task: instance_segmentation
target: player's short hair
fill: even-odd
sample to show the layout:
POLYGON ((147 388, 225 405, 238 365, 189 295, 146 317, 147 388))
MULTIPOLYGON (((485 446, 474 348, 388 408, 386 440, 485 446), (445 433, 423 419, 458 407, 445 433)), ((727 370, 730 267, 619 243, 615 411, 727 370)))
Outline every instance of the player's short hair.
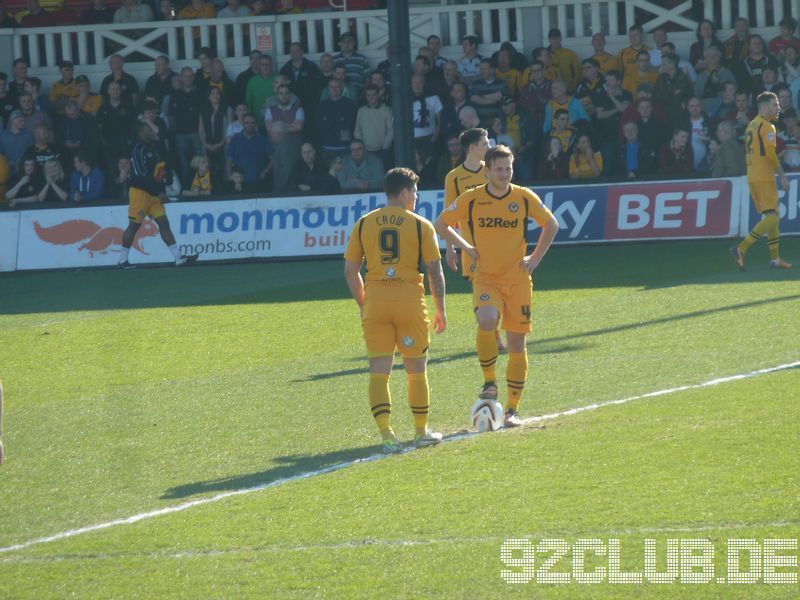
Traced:
POLYGON ((778 99, 776 94, 772 92, 766 91, 759 94, 756 100, 757 105, 759 108, 764 105, 770 104, 773 99, 777 101, 778 99))
POLYGON ((418 175, 410 169, 403 167, 397 167, 388 171, 385 176, 383 185, 385 194, 390 198, 399 196, 403 190, 412 188, 419 180, 418 175))
POLYGON ((468 152, 470 146, 479 142, 484 137, 488 137, 488 131, 483 128, 471 128, 461 133, 458 138, 462 148, 466 152, 468 152))
POLYGON ((495 160, 503 158, 509 158, 513 160, 514 155, 511 149, 504 145, 498 145, 491 148, 487 151, 484 161, 487 168, 490 168, 495 160))

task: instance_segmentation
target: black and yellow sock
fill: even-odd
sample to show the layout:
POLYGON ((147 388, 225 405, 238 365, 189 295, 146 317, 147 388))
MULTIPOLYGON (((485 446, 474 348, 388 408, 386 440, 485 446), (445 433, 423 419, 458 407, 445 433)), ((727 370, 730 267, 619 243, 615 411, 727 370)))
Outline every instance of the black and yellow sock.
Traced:
POLYGON ((773 211, 769 211, 764 213, 762 220, 754 226, 750 233, 738 244, 739 249, 742 254, 746 253, 749 248, 756 243, 763 237, 768 235, 773 228, 777 229, 778 223, 778 215, 773 211))
POLYGON ((430 395, 427 373, 421 373, 407 374, 408 390, 408 400, 413 416, 416 434, 419 435, 425 435, 428 430, 429 401, 430 395))
POLYGON ((372 413, 377 425, 382 433, 391 431, 390 416, 391 418, 391 398, 389 388, 389 375, 381 373, 371 373, 370 376, 368 395, 372 413))
POLYGON ((779 217, 776 213, 772 213, 773 217, 771 227, 767 233, 768 247, 771 261, 779 259, 779 217))
POLYGON ((485 330, 478 328, 476 343, 478 356, 483 373, 485 382, 496 381, 496 373, 495 369, 498 353, 498 347, 497 340, 494 329, 490 330, 485 330))
POLYGON ((508 407, 517 411, 522 396, 527 376, 528 366, 527 349, 522 352, 509 352, 508 357, 508 362, 506 375, 508 391, 508 407))

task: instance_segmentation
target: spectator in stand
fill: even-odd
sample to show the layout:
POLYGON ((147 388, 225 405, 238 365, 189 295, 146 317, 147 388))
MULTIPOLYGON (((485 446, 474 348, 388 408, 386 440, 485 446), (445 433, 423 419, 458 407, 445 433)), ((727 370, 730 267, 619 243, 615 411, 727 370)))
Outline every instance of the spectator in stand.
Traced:
MULTIPOLYGON (((288 78, 283 75, 277 74, 273 82, 273 94, 267 101, 264 108, 265 110, 271 107, 279 105, 277 96, 278 90, 281 86, 289 86, 288 78)), ((289 91, 289 104, 292 106, 301 106, 299 98, 289 91)))
POLYGON ((121 156, 116 159, 116 164, 115 175, 112 181, 107 194, 109 198, 122 199, 127 202, 129 197, 128 193, 130 189, 131 179, 131 160, 129 156, 121 156))
POLYGON ((392 110, 380 101, 378 88, 369 84, 365 89, 366 104, 358 109, 354 131, 354 138, 362 140, 367 152, 380 158, 384 165, 392 164, 391 150, 394 138, 392 110))
POLYGON ((74 99, 83 113, 92 117, 96 116, 104 101, 102 96, 91 92, 90 82, 87 76, 83 75, 79 75, 76 79, 77 98, 74 99))
MULTIPOLYGON (((780 67, 779 76, 779 80, 791 86, 800 75, 800 49, 793 46, 788 46, 783 52, 783 61, 780 67)), ((795 93, 792 98, 796 97, 795 93)))
POLYGON ((762 75, 764 68, 771 67, 776 73, 778 68, 777 60, 771 55, 767 53, 764 41, 762 37, 758 35, 751 35, 748 44, 748 54, 745 59, 736 63, 736 69, 734 72, 740 89, 747 91, 755 97, 764 90, 762 75))
POLYGON ((259 192, 259 182, 255 182, 249 183, 245 182, 245 174, 243 168, 234 165, 231 170, 230 180, 223 182, 220 188, 223 195, 239 195, 259 192))
POLYGON ((624 140, 620 148, 616 162, 617 168, 615 174, 628 179, 635 180, 650 176, 656 173, 658 165, 657 149, 640 140, 638 123, 631 121, 623 125, 623 132, 624 140))
POLYGON ((237 105, 234 111, 233 116, 231 121, 226 129, 225 136, 226 144, 229 143, 233 136, 241 132, 243 128, 242 121, 243 117, 248 113, 247 105, 243 103, 237 105))
POLYGON ((182 181, 190 181, 192 177, 189 164, 192 157, 204 153, 204 148, 198 133, 198 127, 201 104, 200 96, 194 86, 194 74, 189 66, 181 69, 180 88, 173 91, 169 97, 167 114, 170 120, 171 132, 174 136, 177 159, 180 166, 179 175, 182 181))
POLYGON ((383 74, 385 80, 388 86, 390 85, 391 77, 391 49, 389 43, 384 44, 385 56, 385 60, 381 61, 373 72, 378 72, 383 74))
POLYGON ((757 113, 751 103, 750 94, 745 91, 737 91, 734 102, 735 106, 730 112, 721 117, 725 120, 733 121, 736 132, 737 140, 743 141, 745 130, 747 126, 757 113))
POLYGON ((424 77, 414 74, 411 79, 412 101, 412 118, 414 130, 415 145, 417 149, 424 148, 424 157, 430 158, 433 146, 436 142, 439 132, 439 125, 440 115, 443 107, 437 95, 426 95, 424 87, 424 77))
MULTIPOLYGON (((358 99, 358 93, 357 88, 349 83, 346 76, 346 70, 344 66, 338 65, 334 67, 332 79, 337 80, 340 84, 342 92, 342 96, 351 100, 355 103, 358 99)), ((329 88, 325 87, 320 94, 320 101, 329 98, 329 88)))
POLYGON ((144 91, 144 98, 154 100, 160 107, 165 97, 171 94, 172 90, 171 79, 175 73, 170 67, 170 60, 166 55, 161 55, 154 60, 154 74, 149 77, 146 81, 144 91))
POLYGON ((501 48, 497 54, 497 61, 495 71, 495 76, 506 83, 507 90, 507 94, 516 98, 519 92, 521 85, 521 71, 513 67, 511 61, 511 54, 509 50, 501 48))
POLYGON ((735 104, 736 84, 732 81, 728 81, 722 84, 719 97, 715 103, 711 104, 708 110, 705 109, 706 104, 704 99, 704 111, 711 117, 719 121, 731 111, 735 109, 735 104))
POLYGON ((693 166, 694 162, 692 147, 689 143, 690 134, 686 126, 678 124, 674 130, 672 140, 662 143, 659 153, 659 175, 676 178, 690 178, 694 176, 694 170, 693 166))
POLYGON ((456 62, 452 60, 448 60, 444 65, 442 69, 442 73, 444 82, 450 89, 455 82, 460 82, 467 86, 459 77, 458 66, 456 62))
POLYGON ((476 108, 479 117, 483 122, 487 122, 491 119, 501 114, 501 104, 504 97, 508 95, 508 89, 505 81, 495 77, 495 71, 489 59, 483 59, 479 66, 480 78, 470 84, 469 93, 470 103, 476 108))
POLYGON ((45 163, 43 170, 42 187, 38 194, 38 202, 66 202, 69 196, 69 185, 59 160, 50 160, 45 163))
POLYGON ((590 58, 594 59, 598 63, 600 72, 604 77, 610 70, 621 70, 619 58, 605 51, 605 34, 598 32, 593 35, 591 41, 594 53, 590 58))
POLYGON ((333 77, 334 63, 333 57, 330 53, 325 53, 320 56, 320 63, 319 67, 320 73, 320 90, 326 87, 329 80, 333 77))
POLYGON ((569 116, 566 110, 562 109, 557 109, 555 116, 554 126, 549 133, 549 137, 558 139, 561 143, 563 152, 567 154, 571 153, 576 137, 576 130, 570 126, 569 116))
POLYGON ((498 65, 499 53, 501 51, 507 51, 509 58, 511 67, 519 72, 521 77, 523 72, 528 66, 528 62, 524 54, 518 51, 512 42, 508 41, 501 42, 501 44, 499 49, 492 55, 491 60, 494 65, 498 65))
MULTIPOLYGON (((649 54, 650 48, 644 44, 643 39, 644 36, 642 26, 635 24, 628 28, 628 34, 630 45, 620 51, 618 60, 621 66, 624 82, 627 77, 640 69, 639 54, 644 51, 648 53, 648 65, 649 63, 649 54)), ((623 88, 627 88, 623 82, 623 88)))
POLYGON ((7 84, 8 94, 8 101, 14 108, 18 108, 18 96, 24 89, 24 85, 28 78, 28 64, 24 58, 16 58, 12 64, 12 71, 13 79, 7 84))
MULTIPOLYGON (((449 95, 449 89, 440 75, 431 72, 432 63, 428 57, 423 55, 418 55, 415 59, 413 66, 412 73, 422 75, 425 81, 426 94, 436 94, 440 99, 444 103, 449 95)), ((419 51, 427 51, 427 48, 422 47, 419 51)))
POLYGON ((324 156, 324 162, 328 169, 326 173, 322 178, 320 182, 320 193, 325 195, 332 194, 338 194, 342 192, 338 179, 338 175, 343 167, 343 160, 342 156, 334 153, 329 153, 324 156))
POLYGON ((778 73, 776 68, 769 66, 765 66, 762 71, 762 79, 763 91, 769 91, 777 94, 776 89, 778 85, 778 73))
POLYGON ((326 172, 326 167, 323 160, 319 159, 316 151, 313 145, 309 143, 304 143, 301 147, 300 154, 301 160, 296 163, 292 179, 296 187, 296 191, 302 192, 308 194, 317 194, 322 193, 321 186, 321 182, 326 172))
MULTIPOLYGON (((622 116, 622 123, 632 120, 640 120, 639 102, 647 99, 650 103, 650 111, 652 115, 668 132, 672 127, 666 114, 659 104, 654 100, 652 95, 653 89, 649 83, 642 83, 638 88, 634 103, 625 110, 622 116)), ((666 141, 666 139, 659 141, 659 147, 661 142, 666 141)), ((685 113, 681 118, 685 120, 685 113)), ((621 129, 619 133, 621 135, 621 129)))
POLYGON ((340 52, 334 56, 334 66, 345 66, 347 82, 355 89, 356 98, 366 83, 367 74, 369 69, 368 61, 365 56, 355 51, 356 45, 356 40, 354 35, 346 30, 340 37, 340 52))
POLYGON ((0 29, 11 29, 15 28, 19 26, 19 24, 8 11, 4 4, 0 1, 0 29))
POLYGON ((0 153, 4 154, 9 164, 10 171, 11 175, 16 175, 20 160, 29 148, 33 145, 34 141, 31 133, 24 128, 25 118, 21 110, 17 109, 10 113, 7 127, 0 131, 0 153))
POLYGON ((665 42, 661 49, 662 55, 669 54, 675 55, 678 59, 678 68, 686 74, 693 83, 696 81, 697 77, 696 71, 690 62, 682 59, 680 57, 677 53, 674 44, 671 42, 665 42))
POLYGON ((74 68, 72 61, 62 61, 59 66, 59 70, 61 74, 61 78, 52 85, 50 90, 49 97, 53 109, 58 115, 63 115, 66 102, 77 98, 77 91, 75 78, 73 78, 74 68))
POLYGON ((138 83, 134 77, 128 73, 124 71, 124 58, 118 54, 110 56, 109 63, 111 74, 105 77, 102 82, 100 92, 108 100, 108 86, 112 81, 120 83, 122 99, 129 106, 134 107, 138 105, 139 97, 139 88, 138 83))
POLYGON ((391 107, 391 92, 383 75, 379 72, 375 71, 370 76, 370 84, 378 88, 381 102, 391 107))
MULTIPOLYGON (((786 172, 796 172, 800 171, 800 126, 797 120, 797 113, 793 108, 781 114, 784 120, 785 130, 779 134, 779 138, 783 143, 783 148, 779 155, 779 159, 786 172)), ((718 136, 722 139, 718 127, 718 136)), ((733 129, 730 134, 733 138, 733 129)))
MULTIPOLYGON (((154 139, 150 142, 156 149, 160 156, 168 156, 170 149, 170 132, 169 127, 165 121, 159 114, 158 106, 153 101, 145 101, 142 112, 138 119, 140 123, 146 124, 151 129, 154 139)), ((183 175, 179 173, 179 177, 183 175)))
MULTIPOLYGON (((639 128, 639 137, 643 143, 652 148, 660 148, 662 144, 666 141, 669 135, 668 130, 663 121, 659 120, 654 113, 654 106, 652 100, 643 96, 636 104, 636 110, 637 116, 636 121, 639 128)), ((623 117, 623 123, 627 122, 623 117)))
POLYGON ((302 46, 299 42, 293 42, 290 46, 290 60, 280 69, 280 74, 287 78, 291 92, 297 96, 306 114, 306 118, 309 122, 314 123, 321 92, 320 85, 320 71, 316 65, 304 57, 302 46))
POLYGON ((223 61, 218 58, 211 59, 209 77, 200 79, 197 86, 197 93, 199 98, 206 98, 210 89, 215 88, 220 90, 223 106, 227 109, 231 109, 235 103, 235 99, 236 93, 234 88, 234 84, 226 74, 223 61))
MULTIPOLYGON (((551 82, 561 78, 558 67, 552 61, 551 54, 547 48, 540 47, 533 50, 532 53, 533 64, 537 62, 537 61, 542 63, 544 67, 544 77, 551 82)), ((530 66, 523 72, 522 79, 525 81, 530 79, 530 66)))
POLYGON ((450 87, 450 102, 444 104, 440 119, 440 130, 441 134, 440 139, 447 139, 447 137, 454 135, 457 137, 462 130, 460 119, 460 112, 465 106, 469 106, 466 99, 467 91, 467 86, 463 82, 457 81, 450 87))
POLYGON ((789 88, 786 84, 780 83, 775 85, 772 91, 778 96, 779 103, 781 111, 778 121, 782 122, 783 113, 796 107, 795 106, 789 88))
MULTIPOLYGON (((191 0, 188 4, 183 7, 178 14, 178 20, 184 20, 213 19, 216 15, 216 11, 214 5, 204 0, 191 0)), ((199 38, 200 33, 198 28, 194 28, 196 29, 194 36, 195 38, 199 38)))
POLYGON ((436 180, 436 163, 430 154, 427 154, 427 149, 423 147, 418 147, 415 151, 415 170, 419 175, 418 189, 423 190, 428 190, 437 188, 438 184, 436 180))
POLYGON ((693 165, 694 169, 700 172, 706 172, 710 170, 710 165, 708 153, 711 134, 716 128, 716 123, 703 112, 701 99, 692 96, 687 102, 687 111, 689 118, 689 123, 690 143, 692 148, 694 163, 693 165))
POLYGON ((226 6, 218 11, 216 16, 223 19, 232 18, 250 17, 251 11, 247 5, 241 3, 241 0, 227 0, 226 6))
POLYGON ((62 25, 68 25, 74 23, 74 18, 72 13, 63 10, 49 11, 43 10, 37 0, 27 0, 26 6, 28 11, 26 15, 21 18, 20 23, 21 27, 29 27, 33 28, 40 27, 56 27, 62 25))
POLYGON ((260 115, 264 115, 264 107, 267 101, 273 94, 273 84, 275 77, 273 70, 273 63, 272 58, 266 55, 262 55, 259 59, 259 74, 248 81, 245 101, 251 114, 260 115))
POLYGON ((637 56, 635 69, 628 69, 623 79, 622 88, 634 95, 639 85, 643 83, 648 83, 654 87, 659 72, 650 65, 650 56, 649 51, 642 50, 637 56))
POLYGON ((545 150, 537 168, 537 176, 538 180, 553 181, 567 180, 569 167, 569 155, 563 150, 561 141, 556 137, 551 137, 547 139, 545 150))
POLYGON ((480 75, 480 65, 482 58, 477 52, 478 44, 478 38, 474 35, 466 35, 462 41, 463 55, 457 62, 459 76, 461 80, 468 84, 478 79, 480 75))
POLYGON ((553 62, 557 67, 561 76, 564 80, 570 93, 574 92, 581 77, 580 62, 577 54, 573 51, 562 46, 562 35, 560 29, 554 28, 549 31, 548 38, 550 44, 548 48, 553 62))
POLYGON ((53 133, 51 129, 44 125, 39 125, 33 131, 33 136, 34 142, 25 153, 25 158, 33 158, 41 173, 45 163, 51 160, 61 161, 61 154, 52 144, 53 133))
POLYGON ((653 44, 653 48, 650 49, 650 62, 653 67, 658 68, 661 66, 662 54, 662 47, 668 40, 668 33, 664 25, 660 25, 652 30, 653 44))
POLYGON ((302 142, 302 135, 305 122, 305 113, 297 98, 292 96, 288 83, 283 83, 276 87, 275 102, 269 104, 265 112, 265 127, 270 134, 277 124, 281 124, 281 145, 279 149, 273 139, 273 145, 278 153, 286 152, 299 157, 299 148, 302 142))
MULTIPOLYGON (((48 96, 40 93, 41 87, 41 80, 35 77, 31 77, 26 80, 23 88, 25 92, 30 94, 34 99, 34 104, 35 110, 40 110, 49 114, 52 112, 52 106, 48 96)), ((2 113, 2 105, 3 107, 2 95, 0 95, 0 113, 2 113)), ((6 74, 0 73, 0 78, 6 74)))
POLYGON ((588 134, 584 133, 578 136, 574 152, 573 152, 569 162, 569 177, 572 179, 596 179, 602 174, 603 166, 603 158, 601 153, 596 151, 592 148, 591 139, 588 134))
POLYGON ((149 4, 135 0, 122 0, 121 5, 115 12, 113 16, 113 23, 119 24, 150 22, 154 20, 153 11, 149 4))
POLYGON ((428 36, 426 41, 427 47, 431 53, 431 58, 433 62, 433 67, 439 69, 443 72, 444 65, 448 62, 447 59, 441 56, 442 39, 437 35, 433 34, 428 36))
MULTIPOLYGON (((276 14, 280 15, 295 14, 300 14, 304 12, 304 9, 300 6, 296 4, 294 0, 280 0, 274 4, 276 4, 275 10, 276 14)), ((350 10, 354 10, 352 7, 350 10)))
POLYGON ((690 47, 689 61, 695 68, 697 72, 703 71, 706 67, 705 62, 705 50, 712 48, 719 50, 721 56, 724 52, 724 45, 716 38, 716 30, 713 22, 708 19, 703 19, 698 25, 696 33, 697 41, 690 47))
POLYGON ((236 77, 234 84, 236 95, 236 103, 246 103, 247 88, 250 80, 260 74, 260 60, 263 54, 258 50, 252 50, 249 55, 250 67, 242 72, 236 77))
MULTIPOLYGON (((597 110, 597 127, 603 141, 601 150, 605 158, 606 176, 617 171, 614 161, 616 141, 620 130, 623 116, 632 104, 633 100, 631 93, 621 89, 621 72, 612 69, 605 76, 605 94, 597 110)), ((637 126, 637 138, 638 136, 638 124, 637 126)))
POLYGON ((520 91, 520 107, 528 114, 532 127, 540 129, 543 128, 545 108, 552 97, 551 85, 551 81, 545 78, 544 73, 545 68, 543 62, 537 61, 532 64, 528 70, 529 76, 527 83, 520 91))
POLYGON ((202 108, 199 117, 198 135, 210 164, 211 179, 215 182, 222 182, 225 170, 225 158, 226 132, 231 120, 232 110, 223 104, 221 91, 217 88, 212 87, 208 91, 202 108))
POLYGON ((177 20, 177 12, 171 0, 159 0, 157 7, 156 5, 155 20, 161 22, 173 21, 177 20))
POLYGON ((719 143, 711 154, 711 174, 712 178, 729 177, 738 177, 746 174, 745 154, 744 147, 736 140, 734 124, 729 121, 722 121, 717 127, 716 134, 719 143))
POLYGON ((20 110, 25 118, 24 129, 28 131, 33 132, 38 126, 43 125, 48 129, 52 128, 52 122, 50 118, 45 112, 35 109, 33 96, 27 92, 23 92, 19 97, 20 110))
POLYGON ((342 168, 338 175, 338 179, 342 190, 359 192, 380 190, 385 172, 382 161, 377 156, 367 153, 363 141, 355 139, 349 145, 350 155, 344 158, 342 168))
POLYGON ((209 47, 201 47, 197 53, 197 59, 199 66, 195 73, 194 72, 195 78, 194 84, 198 86, 202 85, 210 76, 212 59, 216 57, 216 53, 209 47))
POLYGON ((271 160, 272 150, 269 140, 258 132, 257 118, 249 112, 243 119, 243 131, 232 138, 226 149, 228 161, 228 173, 232 176, 234 166, 243 169, 243 182, 264 190, 268 178, 271 173, 271 160))
POLYGON ((465 130, 479 127, 480 123, 477 113, 474 107, 468 105, 461 110, 459 117, 463 130, 465 130))
POLYGON ((781 59, 784 59, 784 52, 789 46, 800 50, 800 38, 796 37, 795 33, 797 29, 797 20, 791 16, 786 16, 779 22, 780 31, 780 35, 770 40, 768 47, 769 53, 781 59))
POLYGON ((579 121, 585 121, 588 125, 589 117, 580 102, 580 101, 566 93, 566 85, 563 80, 557 79, 552 82, 551 87, 552 97, 545 106, 543 126, 543 133, 548 134, 555 124, 557 110, 565 110, 568 115, 570 125, 574 124, 579 121))
POLYGON ((439 157, 436 170, 436 180, 439 187, 444 187, 445 183, 445 179, 448 173, 460 165, 465 160, 464 152, 459 141, 459 134, 454 134, 446 137, 445 142, 446 152, 439 157))
POLYGON ((724 55, 725 59, 732 68, 740 61, 747 57, 749 50, 748 44, 750 36, 749 27, 749 21, 743 17, 738 17, 734 23, 734 33, 724 44, 724 55))
POLYGON ((322 143, 322 149, 328 152, 344 153, 347 149, 347 145, 351 141, 356 119, 356 107, 353 101, 342 96, 341 82, 332 78, 328 83, 330 97, 320 102, 317 118, 317 127, 322 143))
POLYGON ((83 25, 106 24, 114 23, 113 22, 115 10, 106 6, 105 0, 92 0, 91 6, 87 8, 81 13, 80 22, 83 25))
POLYGON ((73 159, 74 165, 74 170, 71 175, 70 180, 70 184, 69 199, 75 202, 87 202, 101 200, 105 198, 106 188, 105 177, 102 171, 98 168, 93 166, 92 162, 87 152, 83 151, 78 151, 73 159))
POLYGON ((705 67, 698 74, 694 84, 694 95, 702 99, 704 110, 709 113, 713 107, 718 104, 723 85, 727 82, 735 82, 735 78, 732 72, 728 69, 721 65, 722 53, 716 46, 711 46, 705 50, 703 63, 705 67))
POLYGON ((113 82, 107 87, 108 98, 97 112, 97 120, 99 137, 102 147, 107 169, 112 172, 117 156, 129 156, 131 151, 133 129, 136 117, 132 107, 123 101, 121 85, 117 82, 113 82))
MULTIPOLYGON (((10 208, 12 208, 20 204, 34 203, 39 202, 38 193, 42 186, 41 181, 41 176, 38 167, 33 159, 25 159, 21 167, 20 174, 12 173, 7 185, 6 196, 10 208)), ((10 159, 8 167, 12 166, 10 159)))
POLYGON ((581 68, 583 76, 577 86, 575 95, 581 102, 584 109, 591 119, 593 124, 596 121, 597 108, 603 105, 606 93, 604 83, 604 79, 600 73, 599 64, 595 59, 590 58, 582 61, 581 68))
POLYGON ((190 165, 194 172, 192 183, 190 188, 182 191, 182 196, 210 196, 213 190, 213 182, 222 180, 215 179, 211 173, 209 160, 208 156, 196 155, 191 161, 190 165))
POLYGON ((691 95, 692 85, 688 77, 678 69, 678 60, 676 56, 668 54, 663 57, 660 71, 653 90, 653 99, 661 105, 671 122, 676 122, 684 117, 686 99, 691 95))

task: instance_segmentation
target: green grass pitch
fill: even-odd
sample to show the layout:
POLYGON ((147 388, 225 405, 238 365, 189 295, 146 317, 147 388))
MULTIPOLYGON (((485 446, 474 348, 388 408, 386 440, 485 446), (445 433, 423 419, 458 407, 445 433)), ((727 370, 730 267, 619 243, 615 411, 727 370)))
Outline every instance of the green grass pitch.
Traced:
MULTIPOLYGON (((795 368, 561 417, 507 432, 485 434, 286 483, 132 523, 0 553, 0 598, 502 598, 797 598, 800 584, 734 585, 715 581, 726 574, 726 545, 729 538, 798 540, 800 529, 800 369, 795 368), (501 577, 501 570, 523 571, 501 563, 500 548, 509 538, 541 540, 620 540, 622 572, 642 572, 644 539, 656 539, 658 570, 665 571, 667 539, 709 540, 714 548, 715 577, 710 584, 582 584, 575 581, 571 551, 549 570, 573 575, 569 584, 553 585, 537 580, 548 554, 535 552, 535 578, 512 586, 501 577)), ((266 483, 376 454, 378 437, 366 400, 366 362, 355 305, 348 295, 339 260, 304 262, 0 275, 0 373, 5 389, 5 464, 0 469, 0 548, 266 483)), ((770 271, 764 246, 750 251, 748 272, 738 272, 720 241, 553 248, 535 275, 534 332, 529 341, 530 371, 521 413, 528 417, 727 377, 800 360, 800 270, 770 271)), ((464 429, 480 381, 468 287, 452 274, 448 276, 448 329, 431 341, 432 427, 449 435, 464 429)), ((413 432, 402 370, 392 376, 394 428, 407 441, 413 432)), ((800 238, 782 240, 782 253, 789 260, 800 257, 800 238)), ((587 572, 608 565, 608 558, 587 553, 587 572)), ((796 562, 779 573, 799 573, 796 562)))

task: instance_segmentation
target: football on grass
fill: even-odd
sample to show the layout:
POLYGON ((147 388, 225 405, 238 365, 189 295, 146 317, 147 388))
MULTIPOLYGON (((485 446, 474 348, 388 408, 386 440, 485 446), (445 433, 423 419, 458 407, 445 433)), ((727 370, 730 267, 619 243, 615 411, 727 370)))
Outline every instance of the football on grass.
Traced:
POLYGON ((471 419, 473 426, 481 432, 491 431, 495 431, 499 429, 503 426, 504 418, 503 408, 497 400, 489 399, 480 399, 472 406, 471 413, 471 419))

